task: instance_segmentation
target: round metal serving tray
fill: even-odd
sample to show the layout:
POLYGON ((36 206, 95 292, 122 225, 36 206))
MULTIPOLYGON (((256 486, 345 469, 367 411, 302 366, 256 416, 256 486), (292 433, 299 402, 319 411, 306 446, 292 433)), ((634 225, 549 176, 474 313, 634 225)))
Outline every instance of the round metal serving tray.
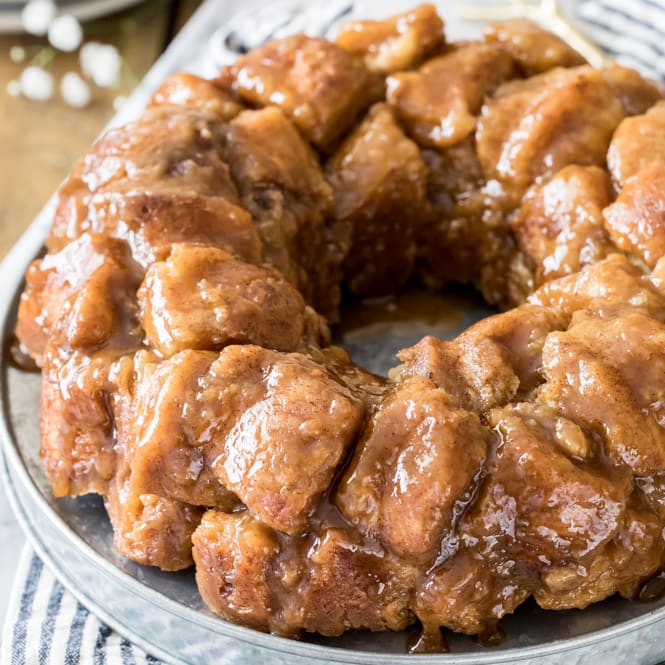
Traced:
MULTIPOLYGON (((546 612, 529 603, 501 622, 507 637, 499 647, 484 648, 470 638, 449 634, 451 653, 438 655, 407 655, 407 634, 352 632, 338 638, 307 637, 303 642, 272 636, 226 622, 207 611, 197 591, 192 571, 166 573, 132 563, 118 554, 112 546, 112 532, 99 497, 56 499, 52 496, 38 456, 39 374, 20 371, 4 361, 0 369, 0 435, 4 451, 3 478, 18 518, 39 554, 77 598, 124 636, 168 662, 202 664, 314 665, 333 662, 356 663, 421 663, 447 665, 506 663, 547 665, 576 663, 609 665, 623 663, 652 665, 665 657, 665 600, 644 604, 613 598, 582 611, 546 612)), ((347 345, 356 358, 379 370, 396 350, 426 332, 450 336, 491 311, 470 294, 456 293, 441 297, 440 307, 455 312, 455 316, 401 320, 394 307, 385 306, 390 322, 365 325, 344 335, 347 345)), ((24 236, 0 267, 0 340, 4 349, 13 334, 17 304, 27 264, 40 252, 49 219, 47 210, 24 236)))
MULTIPOLYGON (((22 372, 3 361, 0 365, 0 441, 4 459, 0 461, 0 482, 4 483, 18 519, 35 549, 64 585, 87 607, 128 639, 167 662, 197 665, 321 665, 325 663, 456 665, 486 665, 502 663, 521 665, 653 665, 665 658, 665 599, 647 605, 613 598, 582 611, 544 612, 529 602, 501 622, 507 637, 499 647, 484 648, 470 638, 448 634, 451 653, 439 655, 406 655, 407 634, 353 632, 332 640, 310 636, 300 642, 272 636, 231 624, 209 613, 199 596, 192 571, 166 573, 132 563, 114 551, 110 526, 100 498, 54 499, 38 456, 39 374, 22 372)), ((383 371, 394 362, 393 353, 427 333, 450 337, 491 311, 469 293, 452 292, 429 304, 430 313, 438 308, 436 315, 402 317, 394 303, 378 302, 372 307, 385 319, 347 327, 343 342, 357 361, 373 371, 383 371)), ((144 104, 148 94, 171 72, 180 69, 213 73, 200 52, 224 18, 248 4, 251 0, 208 0, 144 80, 113 124, 128 121, 144 104)), ((0 266, 0 348, 4 349, 13 334, 17 304, 26 267, 41 250, 52 216, 47 207, 0 266)), ((407 0, 374 0, 360 3, 363 16, 367 8, 395 9, 407 0)), ((349 319, 363 319, 363 309, 349 311, 349 319)))

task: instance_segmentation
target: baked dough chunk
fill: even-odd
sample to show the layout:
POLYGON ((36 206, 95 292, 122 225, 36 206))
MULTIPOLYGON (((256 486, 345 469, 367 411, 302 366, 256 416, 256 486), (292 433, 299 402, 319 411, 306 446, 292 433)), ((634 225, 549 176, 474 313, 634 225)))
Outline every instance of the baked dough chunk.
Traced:
POLYGON ((653 161, 627 180, 616 201, 604 210, 605 224, 612 239, 618 248, 637 257, 650 268, 654 268, 659 259, 665 255, 665 207, 661 196, 665 186, 665 161, 653 161))
POLYGON ((612 193, 609 178, 605 170, 595 166, 586 167, 570 165, 558 172, 546 184, 534 186, 526 195, 513 224, 520 248, 534 264, 534 281, 536 286, 552 279, 577 272, 585 266, 597 262, 615 250, 603 225, 603 210, 611 201, 612 193))
POLYGON ((227 348, 211 368, 209 382, 204 383, 203 399, 219 409, 229 408, 234 415, 226 418, 221 433, 226 438, 220 445, 212 469, 224 484, 241 498, 247 507, 269 525, 288 533, 296 533, 304 528, 315 502, 330 484, 333 475, 362 424, 365 411, 360 401, 321 366, 298 354, 284 355, 247 345, 227 348))
POLYGON ((263 630, 272 628, 273 605, 271 587, 273 562, 279 551, 279 539, 271 529, 245 512, 228 514, 220 511, 210 510, 205 513, 193 537, 197 583, 204 600, 214 612, 226 618, 263 630))
POLYGON ((464 519, 466 528, 485 541, 485 546, 537 565, 540 560, 552 565, 573 561, 583 563, 590 560, 621 528, 632 483, 628 474, 617 471, 613 472, 594 463, 595 452, 593 442, 586 437, 582 430, 555 410, 529 404, 517 404, 490 412, 489 423, 496 429, 501 441, 488 465, 486 478, 475 505, 464 519))
MULTIPOLYGON (((578 587, 587 585, 583 567, 597 565, 601 556, 611 560, 622 548, 621 556, 630 558, 634 553, 623 535, 635 528, 626 504, 631 487, 630 479, 620 473, 613 476, 585 458, 590 454, 591 443, 578 427, 546 408, 523 404, 493 411, 489 421, 497 430, 500 440, 489 461, 486 478, 472 507, 462 519, 458 552, 425 578, 419 587, 416 598, 416 612, 426 624, 445 625, 458 631, 474 634, 491 629, 502 616, 511 612, 533 592, 541 588, 541 577, 549 580, 553 587, 556 576, 568 569, 580 571, 576 580, 569 578, 568 593, 583 593, 578 587), (455 587, 455 595, 445 592, 455 587)), ((601 599, 621 588, 621 574, 613 579, 614 570, 608 565, 607 580, 596 586, 601 599)), ((651 547, 644 570, 652 573, 658 547, 651 538, 646 538, 651 547)), ((548 591, 540 596, 545 605, 548 591)))
POLYGON ((466 492, 473 488, 473 480, 485 456, 489 432, 481 423, 476 414, 455 407, 452 399, 431 381, 418 375, 406 379, 388 393, 372 418, 336 493, 335 501, 345 516, 365 534, 374 537, 402 557, 414 561, 429 561, 435 555, 443 538, 452 531, 456 503, 463 500, 466 492))
POLYGON ((527 394, 542 381, 542 348, 549 333, 566 327, 565 318, 558 313, 539 306, 524 305, 506 313, 486 318, 475 324, 451 341, 444 341, 428 336, 412 347, 401 351, 398 356, 405 364, 399 368, 400 376, 418 375, 430 378, 456 400, 456 404, 462 408, 486 414, 490 409, 507 404, 517 396, 527 394))
POLYGON ((24 348, 41 367, 49 338, 57 345, 75 349, 93 349, 111 341, 131 347, 140 341, 135 293, 141 272, 132 260, 125 243, 99 236, 85 234, 58 252, 48 255, 32 264, 26 274, 26 286, 19 305, 17 332, 24 348))
POLYGON ((235 117, 244 109, 243 105, 233 98, 230 92, 224 89, 220 81, 207 79, 188 73, 178 73, 171 76, 162 83, 152 96, 148 104, 148 108, 156 106, 174 106, 203 111, 213 114, 223 121, 228 121, 235 117))
POLYGON ((153 354, 144 352, 136 355, 133 371, 132 389, 124 395, 116 411, 120 459, 119 466, 123 487, 120 500, 131 495, 136 498, 148 494, 192 505, 231 509, 238 504, 237 498, 221 484, 211 469, 212 460, 207 453, 210 443, 210 433, 206 437, 205 427, 212 428, 210 421, 196 423, 196 428, 188 427, 183 420, 197 402, 203 377, 207 375, 217 355, 211 352, 185 351, 163 363, 153 354))
POLYGON ((538 604, 545 609, 556 610, 586 607, 618 593, 627 598, 633 598, 644 580, 649 579, 661 565, 664 553, 663 548, 662 525, 653 512, 636 500, 634 506, 628 507, 620 530, 591 563, 585 566, 570 564, 554 567, 541 574, 542 587, 535 591, 534 596, 538 604))
POLYGON ((528 572, 512 562, 491 569, 484 560, 468 550, 462 549, 419 580, 413 603, 413 609, 427 631, 436 634, 444 626, 454 631, 472 635, 490 633, 494 630, 499 619, 511 613, 531 595, 532 583, 528 572))
POLYGON ((339 46, 326 40, 300 34, 272 41, 240 58, 221 72, 220 80, 247 103, 261 106, 274 105, 281 109, 294 123, 307 139, 321 149, 329 147, 334 140, 351 127, 360 112, 372 102, 376 94, 372 77, 361 60, 339 46))
POLYGON ((262 257, 260 236, 249 215, 245 210, 221 197, 209 197, 190 192, 165 189, 156 186, 150 189, 107 192, 92 196, 89 202, 85 226, 99 233, 122 239, 132 248, 133 258, 145 269, 152 263, 167 256, 173 243, 192 243, 217 246, 249 262, 258 263, 262 257))
POLYGON ((662 383, 665 361, 665 325, 642 312, 627 310, 609 318, 577 312, 568 331, 550 334, 543 349, 543 370, 548 381, 544 388, 543 398, 555 406, 565 415, 602 437, 606 454, 618 465, 625 464, 638 476, 650 475, 665 467, 665 429, 661 426, 665 421, 665 387, 662 383))
POLYGON ((165 107, 148 111, 140 120, 107 133, 75 167, 72 175, 60 190, 58 207, 47 244, 50 250, 56 250, 87 231, 124 239, 132 248, 135 260, 145 267, 164 254, 170 243, 187 241, 220 246, 252 262, 257 262, 262 254, 260 238, 249 214, 240 205, 239 196, 228 167, 221 154, 223 139, 222 127, 213 115, 198 111, 165 107))
POLYGON ((513 60, 503 48, 495 44, 472 43, 456 48, 449 53, 429 60, 416 71, 393 74, 387 80, 387 99, 412 136, 423 145, 444 148, 457 144, 475 131, 475 122, 486 95, 492 92, 500 83, 511 77, 513 70, 513 60))
POLYGON ((507 197, 516 204, 528 186, 538 179, 547 179, 568 164, 603 166, 614 129, 626 115, 642 112, 660 98, 658 89, 639 77, 635 82, 632 71, 616 66, 600 70, 584 66, 567 69, 556 69, 522 81, 511 81, 498 89, 493 99, 488 101, 483 108, 477 134, 478 155, 486 178, 498 180, 506 190, 507 197))
MULTIPOLYGON (((76 164, 72 175, 60 191, 61 207, 71 194, 110 190, 112 185, 126 182, 136 188, 147 185, 172 185, 176 188, 209 196, 221 196, 233 203, 238 203, 238 195, 227 165, 222 158, 223 128, 215 115, 203 111, 184 108, 158 107, 146 111, 141 118, 122 127, 111 129, 98 140, 90 153, 76 164)), ((60 214, 56 214, 52 236, 66 238, 76 237, 67 233, 67 215, 62 220, 63 228, 59 226, 60 214)))
MULTIPOLYGON (((417 592, 416 611, 425 623, 448 626, 454 630, 474 634, 491 629, 502 616, 511 612, 540 585, 534 570, 561 562, 593 561, 593 553, 601 549, 622 527, 628 483, 617 483, 583 464, 569 459, 558 446, 557 437, 567 440, 570 427, 563 427, 556 414, 523 405, 492 411, 490 422, 499 432, 500 442, 488 463, 487 476, 471 509, 464 517, 460 532, 459 552, 425 577, 417 592), (452 587, 457 593, 445 593, 452 587)), ((574 439, 585 440, 578 428, 573 428, 574 439)))
POLYGON ((75 496, 93 492, 104 495, 116 471, 116 436, 114 411, 120 391, 126 390, 131 379, 133 368, 133 354, 124 355, 112 350, 101 350, 93 353, 78 351, 63 356, 59 349, 47 347, 42 373, 42 388, 40 408, 40 430, 43 434, 40 443, 40 456, 43 460, 55 496, 75 496))
POLYGON ((488 246, 495 242, 492 229, 483 218, 486 214, 488 200, 483 190, 485 182, 475 149, 473 135, 461 142, 444 150, 427 148, 422 150, 422 155, 427 167, 427 191, 431 212, 426 224, 420 226, 418 236, 419 273, 429 285, 435 288, 450 282, 472 282, 476 280, 483 256, 489 253, 488 246), (445 255, 446 261, 440 260, 445 255))
POLYGON ((542 73, 556 67, 572 67, 586 64, 584 58, 559 37, 528 20, 517 19, 498 23, 490 23, 485 30, 484 37, 488 43, 499 43, 505 46, 526 76, 531 76, 542 73))
MULTIPOLYGON (((152 468, 151 472, 162 483, 174 483, 166 495, 195 503, 214 505, 209 499, 191 497, 188 487, 209 486, 210 475, 225 488, 236 494, 254 515, 273 528, 289 533, 297 533, 304 530, 317 500, 327 488, 363 421, 364 406, 345 385, 339 382, 323 367, 301 354, 283 354, 249 345, 228 346, 217 356, 209 352, 183 351, 160 365, 141 385, 129 417, 136 418, 142 429, 132 435, 139 441, 135 452, 152 468)), ((138 460, 132 460, 132 469, 144 463, 138 460)))
POLYGON ((226 131, 226 154, 244 206, 251 214, 261 238, 264 260, 272 265, 297 287, 306 299, 325 315, 333 317, 339 302, 340 265, 348 244, 348 236, 333 223, 333 194, 314 152, 279 108, 270 107, 257 111, 244 111, 229 124, 226 131))
POLYGON ((665 316, 665 289, 659 287, 657 281, 647 276, 632 262, 623 255, 614 253, 610 255, 604 260, 589 266, 577 273, 545 284, 528 298, 530 302, 550 309, 553 314, 558 312, 567 322, 579 310, 585 310, 602 316, 609 315, 632 307, 643 311, 660 320, 665 316))
POLYGON ((607 162, 614 183, 617 188, 621 188, 626 184, 627 180, 654 161, 665 161, 665 102, 661 101, 649 109, 645 114, 624 119, 615 131, 608 151, 607 162))
POLYGON ((364 62, 369 70, 385 74, 396 71, 410 69, 418 65, 424 58, 443 46, 445 42, 443 21, 438 15, 434 6, 428 3, 419 5, 413 9, 384 20, 351 20, 342 25, 336 37, 336 42, 346 50, 364 58, 364 62))
POLYGON ((227 514, 217 511, 208 511, 193 536, 198 585, 205 600, 216 612, 229 619, 281 634, 292 635, 303 630, 329 635, 339 635, 351 628, 378 630, 401 630, 411 622, 408 591, 414 580, 414 568, 395 559, 378 545, 364 540, 356 531, 344 527, 322 526, 313 542, 281 537, 246 512, 227 514))
POLYGON ((221 249, 189 245, 174 245, 168 260, 151 265, 138 294, 142 322, 148 341, 166 357, 187 349, 215 350, 232 343, 248 343, 283 351, 295 350, 327 339, 327 327, 324 320, 305 304, 301 294, 275 270, 266 266, 257 266, 237 260, 221 249))
POLYGON ((142 565, 155 566, 167 571, 176 571, 188 568, 192 565, 192 535, 199 523, 203 511, 200 508, 162 497, 145 493, 139 494, 132 492, 122 474, 118 474, 113 480, 105 497, 105 506, 114 530, 113 544, 121 554, 142 565))
POLYGON ((351 226, 351 244, 345 260, 348 289, 362 296, 375 296, 390 293, 403 284, 412 273, 416 252, 416 239, 419 227, 427 217, 426 188, 426 166, 416 145, 405 136, 386 105, 376 105, 352 134, 326 164, 326 173, 335 193, 337 219, 351 226))
MULTIPOLYGON (((303 576, 299 586, 293 589, 285 604, 284 618, 286 625, 325 635, 340 635, 350 628, 373 630, 402 630, 414 621, 410 608, 410 589, 414 586, 415 568, 409 562, 397 559, 373 541, 366 541, 356 530, 345 526, 325 526, 317 533, 317 537, 311 548, 301 557, 303 576), (339 603, 340 596, 346 598, 347 602, 339 603)), ((284 568, 290 573, 288 549, 284 557, 284 568)))

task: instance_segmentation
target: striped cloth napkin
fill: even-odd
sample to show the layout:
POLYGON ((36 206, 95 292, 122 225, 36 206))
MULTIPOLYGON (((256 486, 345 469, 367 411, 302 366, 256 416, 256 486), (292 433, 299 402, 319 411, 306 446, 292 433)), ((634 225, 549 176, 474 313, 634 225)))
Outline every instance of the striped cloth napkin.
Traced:
POLYGON ((659 80, 665 80, 665 0, 586 0, 577 3, 575 9, 577 21, 587 37, 625 65, 640 70, 643 74, 659 80))
MULTIPOLYGON (((133 645, 99 620, 68 593, 30 548, 26 547, 23 553, 11 596, 10 605, 2 635, 0 665, 158 665, 162 662, 133 645)), ((665 0, 584 0, 573 3, 576 23, 586 35, 622 63, 635 68, 653 78, 665 80, 665 0)), ((449 10, 452 3, 446 2, 446 6, 449 10)))
POLYGON ((11 595, 10 603, 0 643, 0 665, 162 665, 161 661, 146 653, 115 632, 92 614, 69 593, 27 544, 22 552, 11 595))

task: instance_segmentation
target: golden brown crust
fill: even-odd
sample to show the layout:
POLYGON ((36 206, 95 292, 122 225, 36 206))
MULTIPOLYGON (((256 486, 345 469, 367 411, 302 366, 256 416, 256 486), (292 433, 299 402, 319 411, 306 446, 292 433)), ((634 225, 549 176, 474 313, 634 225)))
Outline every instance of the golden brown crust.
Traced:
POLYGON ((368 69, 383 74, 411 69, 420 64, 424 58, 443 47, 445 43, 444 24, 432 4, 426 3, 417 6, 413 9, 385 20, 352 20, 343 24, 336 37, 336 43, 346 50, 362 57, 368 69))
POLYGON ((350 127, 360 112, 370 104, 374 95, 373 78, 361 60, 332 42, 299 34, 270 42, 261 48, 243 56, 222 71, 220 80, 242 99, 257 106, 273 105, 279 108, 290 118, 307 139, 320 148, 325 149, 346 130, 350 127))
POLYGON ((417 237, 427 218, 426 186, 427 170, 417 145, 404 135, 388 106, 382 104, 373 106, 365 118, 326 163, 325 172, 334 190, 336 214, 341 223, 350 225, 350 244, 344 263, 346 283, 350 291, 358 295, 367 297, 384 295, 393 292, 405 283, 414 270, 417 237))
POLYGON ((530 76, 541 73, 557 67, 572 67, 584 65, 585 61, 583 57, 558 36, 543 29, 539 25, 528 20, 516 19, 498 23, 490 23, 485 30, 484 37, 488 43, 499 43, 505 46, 525 75, 530 76))

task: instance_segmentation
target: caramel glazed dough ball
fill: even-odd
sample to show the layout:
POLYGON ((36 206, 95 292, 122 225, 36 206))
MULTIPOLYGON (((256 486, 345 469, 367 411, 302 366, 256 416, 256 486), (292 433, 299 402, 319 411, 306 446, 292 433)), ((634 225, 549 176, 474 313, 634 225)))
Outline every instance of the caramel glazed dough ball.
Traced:
POLYGON ((138 121, 107 133, 77 165, 61 190, 45 256, 29 267, 16 330, 22 346, 42 368, 41 453, 56 496, 103 495, 120 552, 135 561, 173 571, 194 565, 201 594, 212 610, 230 621, 294 637, 305 631, 337 636, 349 629, 400 630, 419 620, 431 636, 442 627, 468 634, 484 633, 529 597, 546 609, 582 608, 617 592, 628 598, 663 565, 665 512, 665 107, 660 88, 618 64, 596 70, 556 37, 525 21, 490 25, 481 41, 450 43, 431 4, 384 21, 357 21, 342 28, 335 42, 298 35, 274 41, 241 57, 212 81, 181 73, 163 83, 138 121), (449 282, 470 282, 506 312, 481 321, 450 342, 428 337, 398 355, 401 363, 386 380, 366 373, 330 342, 328 322, 335 322, 343 289, 362 298, 392 292, 416 275, 434 290, 449 282))

